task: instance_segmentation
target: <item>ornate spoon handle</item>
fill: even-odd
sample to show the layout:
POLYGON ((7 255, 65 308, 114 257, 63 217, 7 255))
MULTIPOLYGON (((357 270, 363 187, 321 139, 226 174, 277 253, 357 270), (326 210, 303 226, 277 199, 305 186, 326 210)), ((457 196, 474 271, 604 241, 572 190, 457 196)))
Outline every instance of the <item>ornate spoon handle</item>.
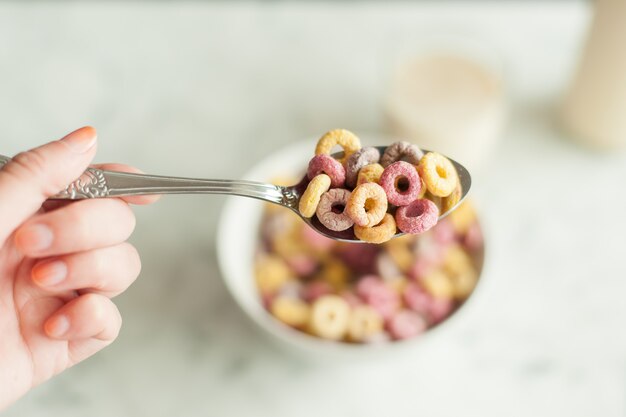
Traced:
MULTIPOLYGON (((200 179, 125 173, 101 170, 94 168, 88 168, 80 177, 50 199, 79 200, 83 199, 156 194, 226 194, 250 197, 288 206, 288 201, 291 197, 285 187, 249 181, 200 179)), ((11 158, 0 156, 0 170, 11 158)))

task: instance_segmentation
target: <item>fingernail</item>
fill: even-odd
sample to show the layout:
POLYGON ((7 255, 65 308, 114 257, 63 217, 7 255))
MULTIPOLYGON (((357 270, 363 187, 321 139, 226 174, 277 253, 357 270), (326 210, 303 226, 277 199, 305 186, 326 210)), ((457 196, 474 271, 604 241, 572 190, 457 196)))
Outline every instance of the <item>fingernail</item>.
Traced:
POLYGON ((61 261, 47 261, 38 264, 33 267, 32 274, 33 281, 40 286, 53 286, 63 281, 67 275, 67 266, 65 262, 61 261))
POLYGON ((60 337, 67 333, 70 327, 70 322, 67 316, 63 315, 59 315, 49 320, 45 324, 45 330, 48 335, 54 337, 60 337))
POLYGON ((30 225, 23 228, 18 231, 15 237, 15 241, 18 248, 24 253, 29 254, 33 252, 37 252, 48 248, 52 245, 53 239, 53 234, 50 228, 41 224, 33 224, 35 225, 30 225))
POLYGON ((70 149, 76 153, 82 154, 86 152, 91 149, 94 145, 97 139, 97 137, 95 129, 91 127, 83 127, 69 134, 60 140, 67 144, 70 149))

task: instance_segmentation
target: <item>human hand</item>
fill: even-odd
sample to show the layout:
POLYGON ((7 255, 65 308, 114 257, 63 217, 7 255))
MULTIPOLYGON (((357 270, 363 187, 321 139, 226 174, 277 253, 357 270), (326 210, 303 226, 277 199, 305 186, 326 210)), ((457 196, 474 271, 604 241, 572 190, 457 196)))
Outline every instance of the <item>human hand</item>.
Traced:
MULTIPOLYGON (((82 174, 96 154, 96 131, 89 126, 73 132, 62 139, 18 155, 0 171, 0 410, 35 386, 101 350, 117 337, 121 324, 120 313, 110 299, 124 291, 137 277, 141 268, 138 254, 134 247, 125 242, 135 227, 135 218, 127 203, 146 204, 154 201, 155 197, 138 197, 85 200, 73 203, 46 200, 82 174)), ((108 164, 99 168, 122 171, 138 172, 131 167, 108 164)))

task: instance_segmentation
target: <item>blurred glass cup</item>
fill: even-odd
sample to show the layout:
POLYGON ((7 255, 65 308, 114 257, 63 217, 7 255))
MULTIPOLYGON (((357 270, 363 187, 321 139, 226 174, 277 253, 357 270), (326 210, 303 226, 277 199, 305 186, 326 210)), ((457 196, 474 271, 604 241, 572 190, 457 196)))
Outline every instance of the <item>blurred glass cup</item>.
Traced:
POLYGON ((387 88, 384 98, 384 112, 394 137, 404 138, 430 150, 436 150, 460 161, 470 169, 472 173, 477 173, 501 136, 507 114, 502 64, 497 54, 481 43, 459 37, 445 36, 430 36, 408 46, 399 46, 394 52, 387 78, 387 88))

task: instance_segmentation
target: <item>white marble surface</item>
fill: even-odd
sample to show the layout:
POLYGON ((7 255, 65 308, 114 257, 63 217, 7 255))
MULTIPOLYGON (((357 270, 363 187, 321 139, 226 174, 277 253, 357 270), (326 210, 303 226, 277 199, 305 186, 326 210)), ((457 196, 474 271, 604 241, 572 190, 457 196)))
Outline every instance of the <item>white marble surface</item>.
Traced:
POLYGON ((384 130, 379 104, 386 54, 398 41, 414 39, 426 33, 453 31, 484 39, 500 51, 506 63, 513 108, 512 122, 488 168, 498 175, 480 178, 474 189, 489 236, 488 266, 482 287, 451 331, 404 355, 367 362, 319 363, 285 354, 256 331, 227 296, 214 259, 214 230, 223 197, 168 197, 154 207, 138 209, 138 228, 133 240, 143 254, 144 271, 138 283, 117 300, 126 321, 119 340, 102 353, 34 391, 3 414, 7 416, 379 416, 624 416, 626 412, 626 285, 625 154, 591 154, 571 144, 555 127, 553 109, 570 73, 579 43, 590 18, 587 3, 573 2, 400 3, 391 5, 351 3, 310 5, 293 3, 114 2, 0 3, 0 141, 2 153, 13 153, 89 122, 100 131, 100 159, 132 163, 154 173, 212 177, 236 177, 273 148, 336 126, 371 132, 384 130))

